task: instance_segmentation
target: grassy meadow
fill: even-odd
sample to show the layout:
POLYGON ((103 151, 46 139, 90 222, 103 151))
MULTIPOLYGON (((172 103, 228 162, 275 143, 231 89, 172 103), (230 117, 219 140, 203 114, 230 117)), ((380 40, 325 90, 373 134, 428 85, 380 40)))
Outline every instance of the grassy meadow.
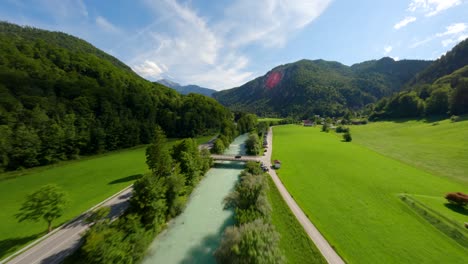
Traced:
POLYGON ((18 211, 26 196, 43 185, 51 183, 57 184, 67 192, 70 201, 64 215, 53 223, 55 227, 71 219, 129 185, 136 179, 138 175, 148 171, 145 161, 145 147, 116 152, 76 161, 66 162, 61 165, 30 169, 13 178, 11 173, 6 173, 11 177, 4 177, 0 182, 0 199, 2 203, 2 209, 0 213, 0 258, 12 253, 25 244, 45 233, 46 229, 46 223, 42 221, 36 222, 27 222, 18 223, 14 216, 18 211))
POLYGON ((276 229, 280 234, 280 248, 286 258, 287 263, 327 263, 319 251, 310 239, 281 196, 274 183, 271 177, 267 176, 269 185, 268 196, 272 208, 271 219, 272 217, 272 222, 276 229))
MULTIPOLYGON (((451 177, 442 177, 423 170, 412 164, 411 159, 404 163, 383 153, 379 153, 361 144, 357 129, 352 128, 352 133, 356 140, 350 143, 342 142, 341 137, 333 133, 320 132, 320 128, 306 127, 293 125, 275 127, 273 137, 274 150, 272 158, 281 160, 283 166, 278 172, 281 179, 300 206, 340 255, 349 263, 459 263, 468 262, 468 251, 421 218, 398 198, 401 193, 439 197, 450 191, 468 191, 468 185, 451 177)), ((418 128, 419 134, 415 133, 414 137, 421 138, 425 131, 418 128)), ((382 136, 383 144, 393 144, 382 136)), ((434 138, 434 145, 441 144, 434 138)), ((454 156, 458 153, 445 153, 454 156)), ((459 161, 452 166, 459 166, 459 161)), ((454 136, 453 141, 459 140, 454 136)), ((460 129, 455 129, 460 134, 460 129)))
POLYGON ((468 185, 468 120, 452 123, 449 119, 436 122, 421 121, 377 122, 361 126, 352 126, 351 130, 353 138, 353 142, 357 143, 384 155, 443 177, 447 177, 468 185))
POLYGON ((258 122, 267 122, 267 121, 269 122, 274 121, 272 122, 279 121, 283 120, 283 118, 282 118, 258 118, 258 122))
MULTIPOLYGON (((36 222, 27 222, 18 223, 14 216, 18 211, 25 198, 28 194, 37 190, 40 186, 51 183, 57 184, 67 192, 70 201, 62 217, 52 223, 57 226, 72 219, 88 209, 133 183, 138 178, 139 174, 143 174, 149 171, 146 164, 145 152, 146 146, 128 149, 84 158, 80 160, 68 161, 53 165, 0 174, 0 201, 2 201, 2 210, 0 210, 0 260, 35 239, 46 233, 46 223, 42 221, 36 222)), ((214 136, 213 135, 196 138, 199 144, 206 142, 214 136)), ((170 139, 167 145, 171 146, 178 140, 170 139)))

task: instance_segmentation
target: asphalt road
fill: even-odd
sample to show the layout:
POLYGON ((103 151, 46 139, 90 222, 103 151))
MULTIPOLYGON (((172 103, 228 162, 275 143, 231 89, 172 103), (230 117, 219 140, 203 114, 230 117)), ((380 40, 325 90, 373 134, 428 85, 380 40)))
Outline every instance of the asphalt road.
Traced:
MULTIPOLYGON (((75 220, 60 227, 55 231, 44 239, 7 262, 13 264, 33 264, 42 263, 53 264, 62 262, 65 258, 77 249, 81 242, 81 234, 87 230, 90 226, 85 221, 87 214, 85 213, 75 220)), ((98 207, 106 206, 111 208, 110 216, 113 220, 121 215, 127 207, 130 196, 131 198, 132 187, 125 189, 112 197, 98 207)))
MULTIPOLYGON (((340 264, 345 263, 342 258, 338 255, 328 242, 321 234, 318 230, 312 223, 295 201, 289 193, 277 175, 275 170, 270 169, 269 173, 278 190, 290 209, 291 210, 310 238, 314 243, 327 261, 328 263, 335 264, 340 264)), ((273 146, 272 142, 273 132, 272 128, 270 126, 267 138, 268 148, 265 154, 262 159, 263 163, 267 165, 271 168, 272 164, 271 163, 272 148, 273 146)), ((283 166, 287 166, 287 164, 283 164, 283 166)))

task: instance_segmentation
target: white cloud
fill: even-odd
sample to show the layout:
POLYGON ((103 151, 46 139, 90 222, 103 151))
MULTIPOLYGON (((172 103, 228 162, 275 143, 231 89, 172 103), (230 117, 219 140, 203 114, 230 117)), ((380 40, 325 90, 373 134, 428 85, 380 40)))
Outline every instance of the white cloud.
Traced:
POLYGON ((443 11, 456 6, 462 3, 462 1, 460 0, 412 0, 408 8, 408 11, 414 12, 418 11, 422 12, 427 16, 433 16, 443 11))
POLYGON ((453 43, 455 41, 452 39, 444 39, 446 40, 442 40, 442 42, 441 42, 444 48, 445 47, 446 47, 453 43))
POLYGON ((453 44, 454 45, 468 37, 468 25, 464 23, 455 23, 446 27, 446 30, 443 32, 437 33, 422 40, 416 42, 411 45, 410 44, 410 48, 415 48, 433 40, 439 38, 445 37, 446 39, 442 40, 441 42, 444 48, 445 47, 446 47, 453 44))
POLYGON ((399 61, 401 59, 397 56, 393 57, 390 57, 396 61, 399 61))
POLYGON ((388 45, 384 47, 384 55, 386 55, 392 51, 393 49, 393 47, 389 45, 388 45))
POLYGON ((410 16, 409 17, 405 17, 405 18, 394 25, 394 29, 398 29, 397 30, 408 25, 409 24, 415 21, 416 21, 416 17, 410 16))
POLYGON ((177 81, 183 84, 192 83, 216 89, 230 88, 241 85, 252 78, 253 73, 247 69, 249 65, 250 59, 243 51, 246 46, 256 44, 261 48, 270 47, 282 47, 295 32, 305 27, 322 13, 332 0, 295 0, 287 2, 283 0, 261 0, 255 1, 239 0, 227 5, 220 19, 213 20, 201 16, 190 6, 190 2, 182 4, 175 0, 162 0, 158 1, 142 0, 155 15, 155 21, 163 17, 156 25, 150 25, 144 28, 144 34, 137 33, 133 36, 129 36, 130 41, 118 45, 125 46, 138 46, 138 50, 134 51, 135 56, 128 62, 136 72, 149 79, 156 79, 170 75, 175 77, 177 81), (167 69, 163 69, 160 65, 165 65, 167 69))
POLYGON ((164 64, 158 65, 155 61, 145 60, 144 62, 139 65, 134 66, 134 70, 144 77, 160 77, 166 70, 167 72, 167 68, 164 64))
POLYGON ((457 40, 459 42, 460 42, 468 38, 468 34, 463 34, 459 36, 457 40))
POLYGON ((292 33, 305 27, 322 14, 331 2, 331 0, 292 0, 288 1, 276 0, 258 0, 254 1, 248 0, 238 0, 225 9, 224 19, 217 27, 218 31, 225 35, 230 41, 231 45, 236 46, 247 45, 253 43, 257 43, 263 46, 272 47, 280 47, 284 45, 292 33))
POLYGON ((103 30, 110 33, 116 33, 120 32, 120 29, 101 16, 97 16, 96 19, 96 25, 102 29, 103 30))
POLYGON ((450 35, 455 35, 466 31, 467 27, 468 26, 464 23, 455 23, 446 27, 446 31, 445 32, 436 34, 438 37, 450 35))
POLYGON ((88 17, 88 13, 87 8, 83 0, 38 0, 38 3, 34 6, 41 8, 50 14, 57 19, 68 19, 75 17, 88 17))

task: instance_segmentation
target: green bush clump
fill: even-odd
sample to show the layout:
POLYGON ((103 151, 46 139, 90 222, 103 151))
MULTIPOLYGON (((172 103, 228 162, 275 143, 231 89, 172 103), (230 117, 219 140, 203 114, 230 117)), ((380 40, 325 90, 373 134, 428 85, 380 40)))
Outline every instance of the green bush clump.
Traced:
POLYGON ((241 174, 241 179, 236 185, 234 190, 225 198, 224 202, 225 208, 233 208, 235 212, 236 226, 228 227, 225 231, 220 245, 214 254, 218 263, 284 263, 285 259, 279 247, 279 234, 271 223, 270 212, 271 214, 271 206, 268 200, 266 193, 268 186, 265 175, 258 164, 254 162, 249 162, 244 170, 241 174))
POLYGON ((349 131, 349 130, 343 134, 343 138, 345 142, 350 142, 352 141, 352 137, 350 132, 349 131))
POLYGON ((347 127, 342 126, 338 126, 335 131, 337 132, 335 133, 344 133, 349 132, 349 128, 347 127))
POLYGON ((452 115, 450 118, 451 122, 456 122, 460 120, 460 117, 455 115, 452 115))

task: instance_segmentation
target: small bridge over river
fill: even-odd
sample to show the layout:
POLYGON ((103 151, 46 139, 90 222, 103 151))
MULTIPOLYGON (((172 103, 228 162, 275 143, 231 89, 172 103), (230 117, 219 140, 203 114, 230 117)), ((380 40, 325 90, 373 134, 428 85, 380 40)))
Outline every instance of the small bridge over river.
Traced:
POLYGON ((252 161, 259 162, 261 161, 261 157, 259 156, 241 156, 237 158, 236 159, 236 155, 216 155, 214 154, 210 156, 212 157, 214 161, 232 161, 245 162, 252 161))

